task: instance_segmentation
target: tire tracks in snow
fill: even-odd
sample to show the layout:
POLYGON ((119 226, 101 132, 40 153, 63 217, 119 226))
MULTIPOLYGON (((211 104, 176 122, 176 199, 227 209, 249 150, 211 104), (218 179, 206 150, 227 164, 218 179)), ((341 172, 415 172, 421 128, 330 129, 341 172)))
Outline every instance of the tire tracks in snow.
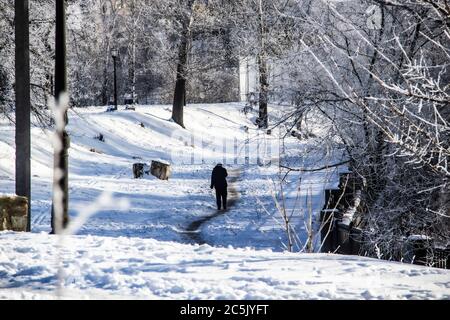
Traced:
POLYGON ((201 232, 203 225, 216 218, 227 213, 230 208, 238 201, 240 197, 240 193, 236 187, 236 181, 240 180, 241 174, 241 168, 229 169, 229 178, 228 180, 229 184, 228 189, 227 206, 227 210, 218 210, 214 213, 206 216, 201 217, 195 220, 188 225, 183 233, 188 237, 188 240, 192 241, 198 244, 207 244, 206 240, 202 237, 201 232))

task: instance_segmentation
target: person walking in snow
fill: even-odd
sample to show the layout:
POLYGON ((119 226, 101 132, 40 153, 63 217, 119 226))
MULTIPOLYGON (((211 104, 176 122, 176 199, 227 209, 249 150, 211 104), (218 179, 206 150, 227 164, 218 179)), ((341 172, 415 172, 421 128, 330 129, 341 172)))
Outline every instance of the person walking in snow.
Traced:
POLYGON ((225 211, 227 208, 227 183, 226 178, 228 174, 226 169, 222 165, 220 162, 214 168, 212 172, 211 179, 211 189, 215 188, 216 192, 216 197, 217 207, 220 211, 222 203, 225 211))

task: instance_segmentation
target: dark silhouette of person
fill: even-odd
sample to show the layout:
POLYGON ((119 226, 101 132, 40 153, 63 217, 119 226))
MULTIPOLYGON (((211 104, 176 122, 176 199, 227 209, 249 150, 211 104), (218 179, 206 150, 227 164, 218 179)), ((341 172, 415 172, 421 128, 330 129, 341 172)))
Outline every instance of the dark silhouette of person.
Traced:
POLYGON ((217 207, 220 211, 222 203, 225 211, 227 208, 227 183, 226 179, 227 175, 227 170, 223 167, 221 163, 218 163, 214 168, 211 175, 211 189, 215 188, 216 192, 216 197, 217 207))

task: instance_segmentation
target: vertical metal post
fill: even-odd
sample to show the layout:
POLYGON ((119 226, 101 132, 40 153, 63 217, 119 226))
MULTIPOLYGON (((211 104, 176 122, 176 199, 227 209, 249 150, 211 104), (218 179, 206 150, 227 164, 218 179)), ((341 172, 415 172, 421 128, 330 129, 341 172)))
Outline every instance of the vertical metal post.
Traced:
POLYGON ((116 67, 116 56, 113 56, 114 72, 114 96, 115 110, 118 110, 117 90, 117 84, 116 67))
POLYGON ((15 116, 16 120, 15 141, 16 146, 15 175, 15 190, 17 195, 26 197, 28 201, 27 231, 31 231, 31 170, 30 165, 31 149, 30 145, 31 141, 30 136, 30 114, 31 110, 30 99, 30 70, 29 47, 29 4, 28 0, 15 0, 15 63, 15 93, 16 105, 15 116))
POLYGON ((67 92, 66 62, 66 23, 65 4, 65 0, 56 0, 56 20, 55 43, 55 96, 58 101, 61 93, 67 92))

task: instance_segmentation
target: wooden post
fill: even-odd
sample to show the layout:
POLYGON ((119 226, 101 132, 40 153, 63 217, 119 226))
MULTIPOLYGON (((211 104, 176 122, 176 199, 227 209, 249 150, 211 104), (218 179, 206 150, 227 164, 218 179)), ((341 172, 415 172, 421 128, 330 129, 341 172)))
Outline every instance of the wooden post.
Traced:
MULTIPOLYGON (((30 114, 31 110, 30 99, 30 71, 29 48, 29 5, 28 0, 15 0, 15 84, 16 106, 15 114, 16 120, 15 142, 16 146, 15 189, 17 195, 26 197, 31 205, 31 191, 30 144, 30 114)), ((31 225, 30 204, 27 207, 27 223, 26 230, 31 231, 31 225)))
POLYGON ((339 211, 338 209, 323 209, 320 214, 321 228, 321 240, 322 244, 321 248, 321 252, 327 253, 328 252, 333 252, 336 248, 336 242, 337 244, 335 233, 336 232, 335 227, 335 222, 338 215, 339 211))

